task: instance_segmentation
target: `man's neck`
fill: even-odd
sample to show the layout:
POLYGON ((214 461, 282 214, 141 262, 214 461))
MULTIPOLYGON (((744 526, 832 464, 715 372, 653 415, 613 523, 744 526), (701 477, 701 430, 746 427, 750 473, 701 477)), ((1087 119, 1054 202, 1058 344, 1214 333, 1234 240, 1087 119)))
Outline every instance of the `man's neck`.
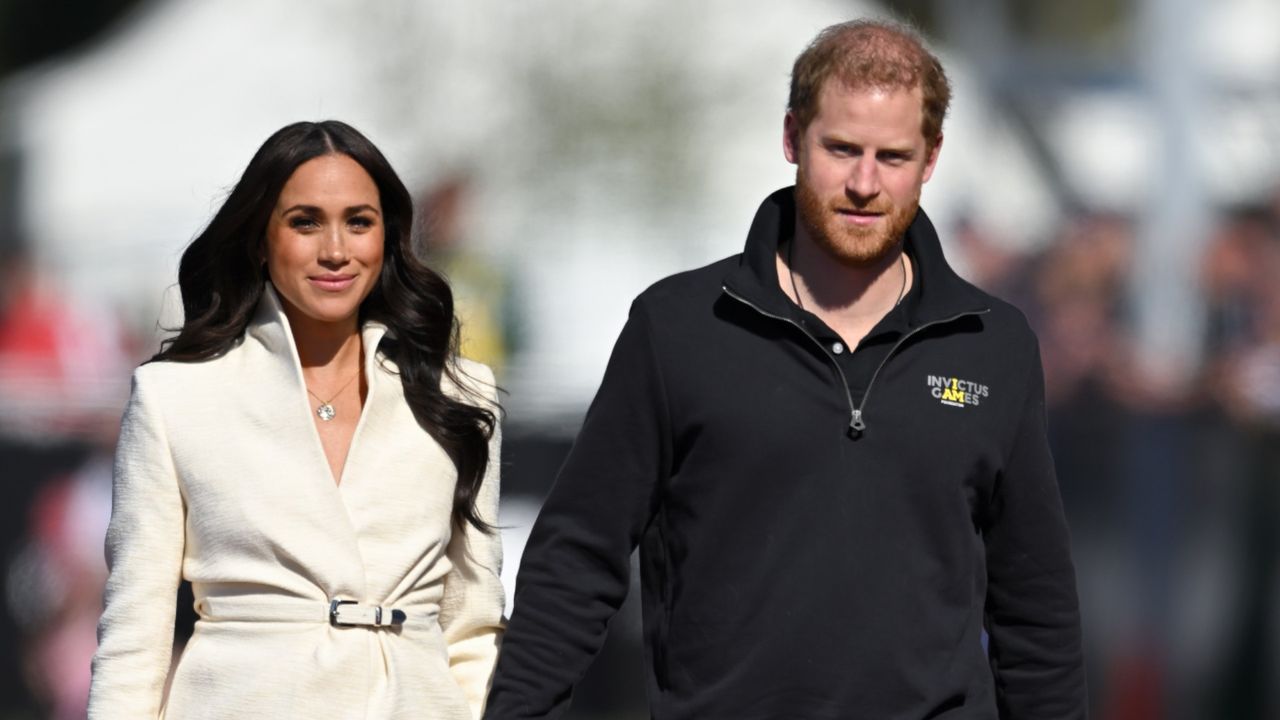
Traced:
POLYGON ((779 249, 777 260, 777 269, 780 286, 793 302, 815 315, 841 336, 850 347, 854 347, 884 316, 898 304, 912 284, 913 269, 900 241, 885 257, 863 266, 842 263, 811 239, 798 222, 792 243, 779 249))

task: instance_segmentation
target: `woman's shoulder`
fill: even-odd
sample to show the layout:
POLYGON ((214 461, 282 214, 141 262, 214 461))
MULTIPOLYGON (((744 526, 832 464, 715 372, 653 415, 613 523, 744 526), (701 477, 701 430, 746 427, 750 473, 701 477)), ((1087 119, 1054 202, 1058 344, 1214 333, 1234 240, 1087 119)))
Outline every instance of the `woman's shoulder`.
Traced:
POLYGON ((158 392, 162 392, 168 389, 189 391, 224 371, 228 363, 234 362, 233 358, 239 351, 241 344, 238 343, 227 352, 209 359, 192 361, 163 359, 157 360, 149 360, 141 364, 133 372, 133 382, 136 387, 141 385, 158 392))
POLYGON ((157 418, 168 418, 189 397, 192 389, 208 385, 192 363, 150 360, 136 367, 132 373, 129 399, 125 412, 126 416, 132 415, 153 416, 157 418))
POLYGON ((493 384, 495 376, 491 368, 486 364, 476 360, 461 356, 454 356, 453 361, 463 375, 482 380, 491 385, 493 384))
POLYGON ((456 356, 452 359, 457 383, 461 385, 464 394, 475 396, 493 404, 497 404, 497 386, 494 373, 489 366, 481 362, 460 356, 456 356))
POLYGON ((193 363, 168 360, 149 360, 136 367, 133 373, 133 380, 135 384, 151 387, 161 387, 172 384, 188 382, 199 377, 201 363, 193 363))

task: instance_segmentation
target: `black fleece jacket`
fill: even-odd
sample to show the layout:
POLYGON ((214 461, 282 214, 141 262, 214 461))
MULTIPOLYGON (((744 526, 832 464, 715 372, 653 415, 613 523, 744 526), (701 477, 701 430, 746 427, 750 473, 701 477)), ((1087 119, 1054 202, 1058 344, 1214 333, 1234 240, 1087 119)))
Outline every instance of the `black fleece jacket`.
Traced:
POLYGON ((562 713, 627 591, 630 554, 640 546, 648 697, 655 720, 1084 718, 1086 703, 1078 612, 1068 536, 1046 438, 1042 375, 1036 339, 1019 311, 964 282, 946 264, 936 233, 922 211, 908 230, 904 246, 915 266, 915 284, 905 300, 851 353, 819 319, 794 307, 778 285, 774 257, 796 222, 791 188, 770 195, 757 213, 743 254, 659 281, 636 299, 575 445, 532 531, 519 573, 513 618, 505 636, 485 716, 489 720, 556 717, 562 713))

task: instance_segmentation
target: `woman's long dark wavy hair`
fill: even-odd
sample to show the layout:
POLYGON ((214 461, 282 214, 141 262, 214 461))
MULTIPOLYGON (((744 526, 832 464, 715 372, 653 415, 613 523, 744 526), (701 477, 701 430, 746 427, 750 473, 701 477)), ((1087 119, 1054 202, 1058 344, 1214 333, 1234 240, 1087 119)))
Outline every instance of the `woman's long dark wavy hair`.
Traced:
POLYGON ((334 154, 350 156, 368 172, 379 189, 385 226, 384 257, 379 280, 360 307, 360 319, 382 322, 389 329, 378 349, 397 366, 406 399, 416 419, 449 455, 458 473, 451 520, 459 530, 468 523, 487 533, 494 529, 477 514, 476 499, 489 460, 488 441, 496 428, 496 413, 464 383, 454 360, 460 339, 451 290, 445 279, 422 263, 412 252, 413 205, 410 194, 381 152, 363 135, 345 123, 331 120, 317 123, 299 122, 282 128, 265 141, 214 218, 184 252, 178 269, 185 321, 176 336, 166 340, 151 361, 197 362, 221 356, 241 340, 263 293, 267 278, 264 264, 266 225, 285 183, 299 166, 313 158, 334 154), (442 390, 442 377, 461 390, 471 403, 451 397, 442 390))

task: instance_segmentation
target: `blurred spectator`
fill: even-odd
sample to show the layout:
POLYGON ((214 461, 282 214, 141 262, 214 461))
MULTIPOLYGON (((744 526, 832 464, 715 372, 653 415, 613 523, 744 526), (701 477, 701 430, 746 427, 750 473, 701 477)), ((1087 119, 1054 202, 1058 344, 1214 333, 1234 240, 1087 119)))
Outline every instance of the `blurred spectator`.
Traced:
MULTIPOLYGON (((1030 301, 1026 309, 1039 333, 1046 376, 1046 400, 1051 419, 1050 430, 1064 501, 1078 546, 1112 542, 1119 522, 1117 492, 1122 480, 1118 459, 1126 420, 1124 407, 1118 400, 1128 374, 1126 363, 1130 355, 1125 338, 1125 288, 1133 242, 1131 226, 1118 216, 1089 216, 1074 219, 1023 275, 1031 279, 1030 301)), ((1077 564, 1087 565, 1097 547, 1083 547, 1084 558, 1077 564)))
POLYGON ((1280 537, 1275 520, 1280 513, 1280 282, 1280 234, 1273 208, 1243 207, 1227 211, 1205 254, 1202 279, 1209 317, 1205 346, 1210 354, 1206 375, 1210 432, 1216 434, 1215 493, 1228 496, 1232 502, 1227 521, 1234 529, 1231 546, 1238 561, 1236 592, 1227 589, 1225 607, 1229 621, 1223 624, 1227 640, 1213 681, 1210 712, 1219 717, 1270 718, 1280 714, 1280 663, 1277 657, 1276 584, 1280 579, 1280 537))
POLYGON ((461 326, 461 354, 489 365, 501 381, 506 363, 519 346, 519 323, 510 273, 504 271, 501 260, 481 254, 468 239, 467 206, 471 191, 471 177, 463 173, 454 173, 443 178, 425 191, 421 204, 422 227, 421 250, 430 267, 445 275, 454 290, 455 309, 461 326))
MULTIPOLYGON (((1134 627, 1132 611, 1121 598, 1135 595, 1135 559, 1115 550, 1134 546, 1128 534, 1127 487, 1131 484, 1124 458, 1134 418, 1123 399, 1131 374, 1126 322, 1127 288, 1134 238, 1130 220, 1114 214, 1083 214, 1068 221, 1057 236, 1022 275, 1029 281, 1027 312, 1040 337, 1045 373, 1050 436, 1066 511, 1071 527, 1079 582, 1091 687, 1096 707, 1107 695, 1133 695, 1138 685, 1151 684, 1147 673, 1139 684, 1124 655, 1143 641, 1134 627)), ((1103 717, 1144 717, 1131 709, 1136 702, 1128 697, 1118 702, 1130 708, 1103 717)))
POLYGON ((1077 219, 1067 226, 1062 235, 1038 261, 1035 273, 1035 307, 1045 364, 1047 401, 1052 406, 1072 403, 1082 394, 1115 392, 1125 386, 1126 361, 1131 353, 1125 345, 1125 331, 1121 324, 1125 315, 1125 291, 1130 269, 1133 242, 1132 227, 1126 219, 1117 216, 1095 215, 1077 219))
POLYGON ((126 395, 132 353, 128 351, 130 344, 120 321, 105 310, 77 305, 74 299, 61 294, 20 256, 7 258, 0 311, 0 432, 35 438, 50 434, 106 439, 113 438, 126 395))
POLYGON ((967 218, 961 218, 947 237, 949 244, 958 250, 957 270, 965 279, 989 293, 1008 300, 1025 310, 1027 306, 1029 279, 1026 271, 1027 257, 967 218))
POLYGON ((1247 426, 1280 424, 1280 287, 1280 242, 1275 235, 1274 220, 1266 208, 1238 208, 1229 213, 1208 247, 1203 268, 1203 281, 1209 316, 1207 347, 1211 353, 1209 389, 1214 400, 1237 423, 1247 426))
POLYGON ((22 648, 23 675, 52 720, 72 720, 85 717, 90 677, 89 664, 96 647, 95 635, 107 569, 100 549, 109 515, 111 463, 109 453, 102 452, 72 475, 43 484, 29 512, 29 533, 26 543, 19 547, 8 568, 6 600, 9 611, 27 636, 22 648))

